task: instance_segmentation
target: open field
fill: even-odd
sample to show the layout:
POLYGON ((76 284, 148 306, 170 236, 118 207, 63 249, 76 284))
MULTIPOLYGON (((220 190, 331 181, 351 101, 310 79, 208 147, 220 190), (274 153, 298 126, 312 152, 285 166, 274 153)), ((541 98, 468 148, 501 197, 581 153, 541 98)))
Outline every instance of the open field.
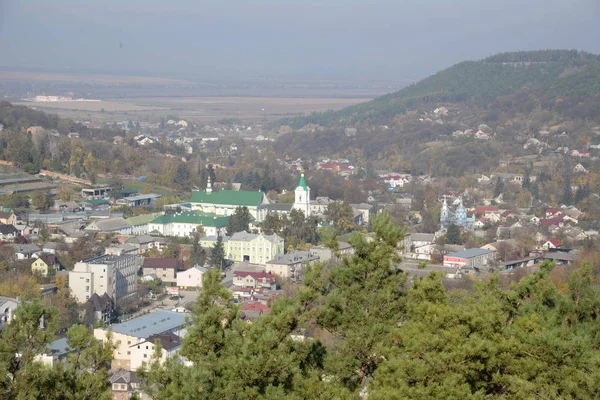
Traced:
POLYGON ((49 82, 58 83, 75 83, 98 84, 156 84, 160 85, 167 84, 189 84, 193 82, 184 80, 167 78, 140 76, 109 75, 91 74, 69 74, 61 73, 39 72, 1 71, 0 71, 0 80, 49 82))
POLYGON ((51 112, 61 114, 61 111, 88 112, 102 112, 103 109, 106 112, 120 112, 143 111, 154 111, 165 110, 165 108, 157 107, 150 107, 137 105, 132 103, 128 103, 111 101, 59 101, 57 102, 14 102, 14 104, 26 106, 32 108, 51 112))
POLYGON ((46 103, 18 102, 14 104, 22 104, 32 108, 55 113, 61 116, 81 120, 112 121, 122 119, 137 119, 151 121, 157 121, 168 115, 175 115, 201 124, 212 123, 225 118, 235 118, 249 122, 261 121, 265 118, 270 121, 282 117, 316 111, 325 111, 331 109, 339 109, 369 100, 364 98, 334 98, 312 97, 289 98, 273 97, 231 97, 160 97, 124 98, 116 101, 80 102, 73 101, 67 102, 52 102, 46 103))

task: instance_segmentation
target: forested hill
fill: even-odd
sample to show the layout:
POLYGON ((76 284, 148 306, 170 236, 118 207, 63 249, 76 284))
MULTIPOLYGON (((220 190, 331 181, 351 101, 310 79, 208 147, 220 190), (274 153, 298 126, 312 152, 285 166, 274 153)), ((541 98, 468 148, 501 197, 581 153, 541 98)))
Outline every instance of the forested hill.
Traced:
POLYGON ((600 56, 574 50, 545 50, 539 51, 501 53, 479 61, 465 61, 446 69, 401 90, 345 109, 289 118, 277 121, 275 125, 289 125, 296 130, 309 123, 330 127, 340 125, 367 124, 385 124, 397 115, 421 104, 447 102, 470 102, 485 107, 499 97, 512 94, 523 88, 530 88, 541 92, 541 100, 549 103, 559 98, 569 98, 575 101, 600 96, 600 56))

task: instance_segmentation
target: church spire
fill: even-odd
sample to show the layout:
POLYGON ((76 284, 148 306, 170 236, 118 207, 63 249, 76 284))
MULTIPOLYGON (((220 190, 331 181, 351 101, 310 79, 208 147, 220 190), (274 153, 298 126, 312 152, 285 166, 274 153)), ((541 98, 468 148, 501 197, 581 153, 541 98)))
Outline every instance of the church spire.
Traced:
POLYGON ((307 188, 306 180, 305 179, 304 175, 304 171, 302 168, 301 173, 301 174, 297 187, 300 187, 306 190, 307 188))

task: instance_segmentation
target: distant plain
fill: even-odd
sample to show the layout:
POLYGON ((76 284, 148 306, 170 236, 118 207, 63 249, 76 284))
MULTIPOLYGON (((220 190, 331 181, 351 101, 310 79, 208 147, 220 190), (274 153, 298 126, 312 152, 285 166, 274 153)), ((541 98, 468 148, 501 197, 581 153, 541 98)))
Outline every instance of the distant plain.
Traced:
POLYGON ((108 122, 131 119, 155 123, 168 116, 183 118, 199 124, 212 124, 220 120, 234 118, 249 123, 275 120, 279 118, 307 113, 339 109, 369 100, 383 94, 394 91, 396 87, 383 83, 358 83, 339 80, 299 81, 279 79, 258 79, 251 81, 228 81, 212 82, 154 77, 115 75, 103 75, 45 72, 0 71, 0 94, 8 101, 80 121, 108 122), (42 94, 99 100, 95 101, 32 102, 21 99, 42 94))

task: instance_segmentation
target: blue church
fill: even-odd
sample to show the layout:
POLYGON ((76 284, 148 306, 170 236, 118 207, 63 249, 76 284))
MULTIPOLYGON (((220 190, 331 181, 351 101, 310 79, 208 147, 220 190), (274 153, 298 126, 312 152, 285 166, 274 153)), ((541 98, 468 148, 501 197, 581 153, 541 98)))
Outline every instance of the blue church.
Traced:
POLYGON ((474 216, 470 217, 467 216, 467 211, 462 202, 462 198, 459 198, 459 203, 454 212, 450 210, 448 206, 446 197, 444 197, 443 204, 441 211, 440 218, 440 222, 441 228, 447 228, 449 225, 454 224, 465 229, 473 229, 473 225, 475 221, 474 216))

